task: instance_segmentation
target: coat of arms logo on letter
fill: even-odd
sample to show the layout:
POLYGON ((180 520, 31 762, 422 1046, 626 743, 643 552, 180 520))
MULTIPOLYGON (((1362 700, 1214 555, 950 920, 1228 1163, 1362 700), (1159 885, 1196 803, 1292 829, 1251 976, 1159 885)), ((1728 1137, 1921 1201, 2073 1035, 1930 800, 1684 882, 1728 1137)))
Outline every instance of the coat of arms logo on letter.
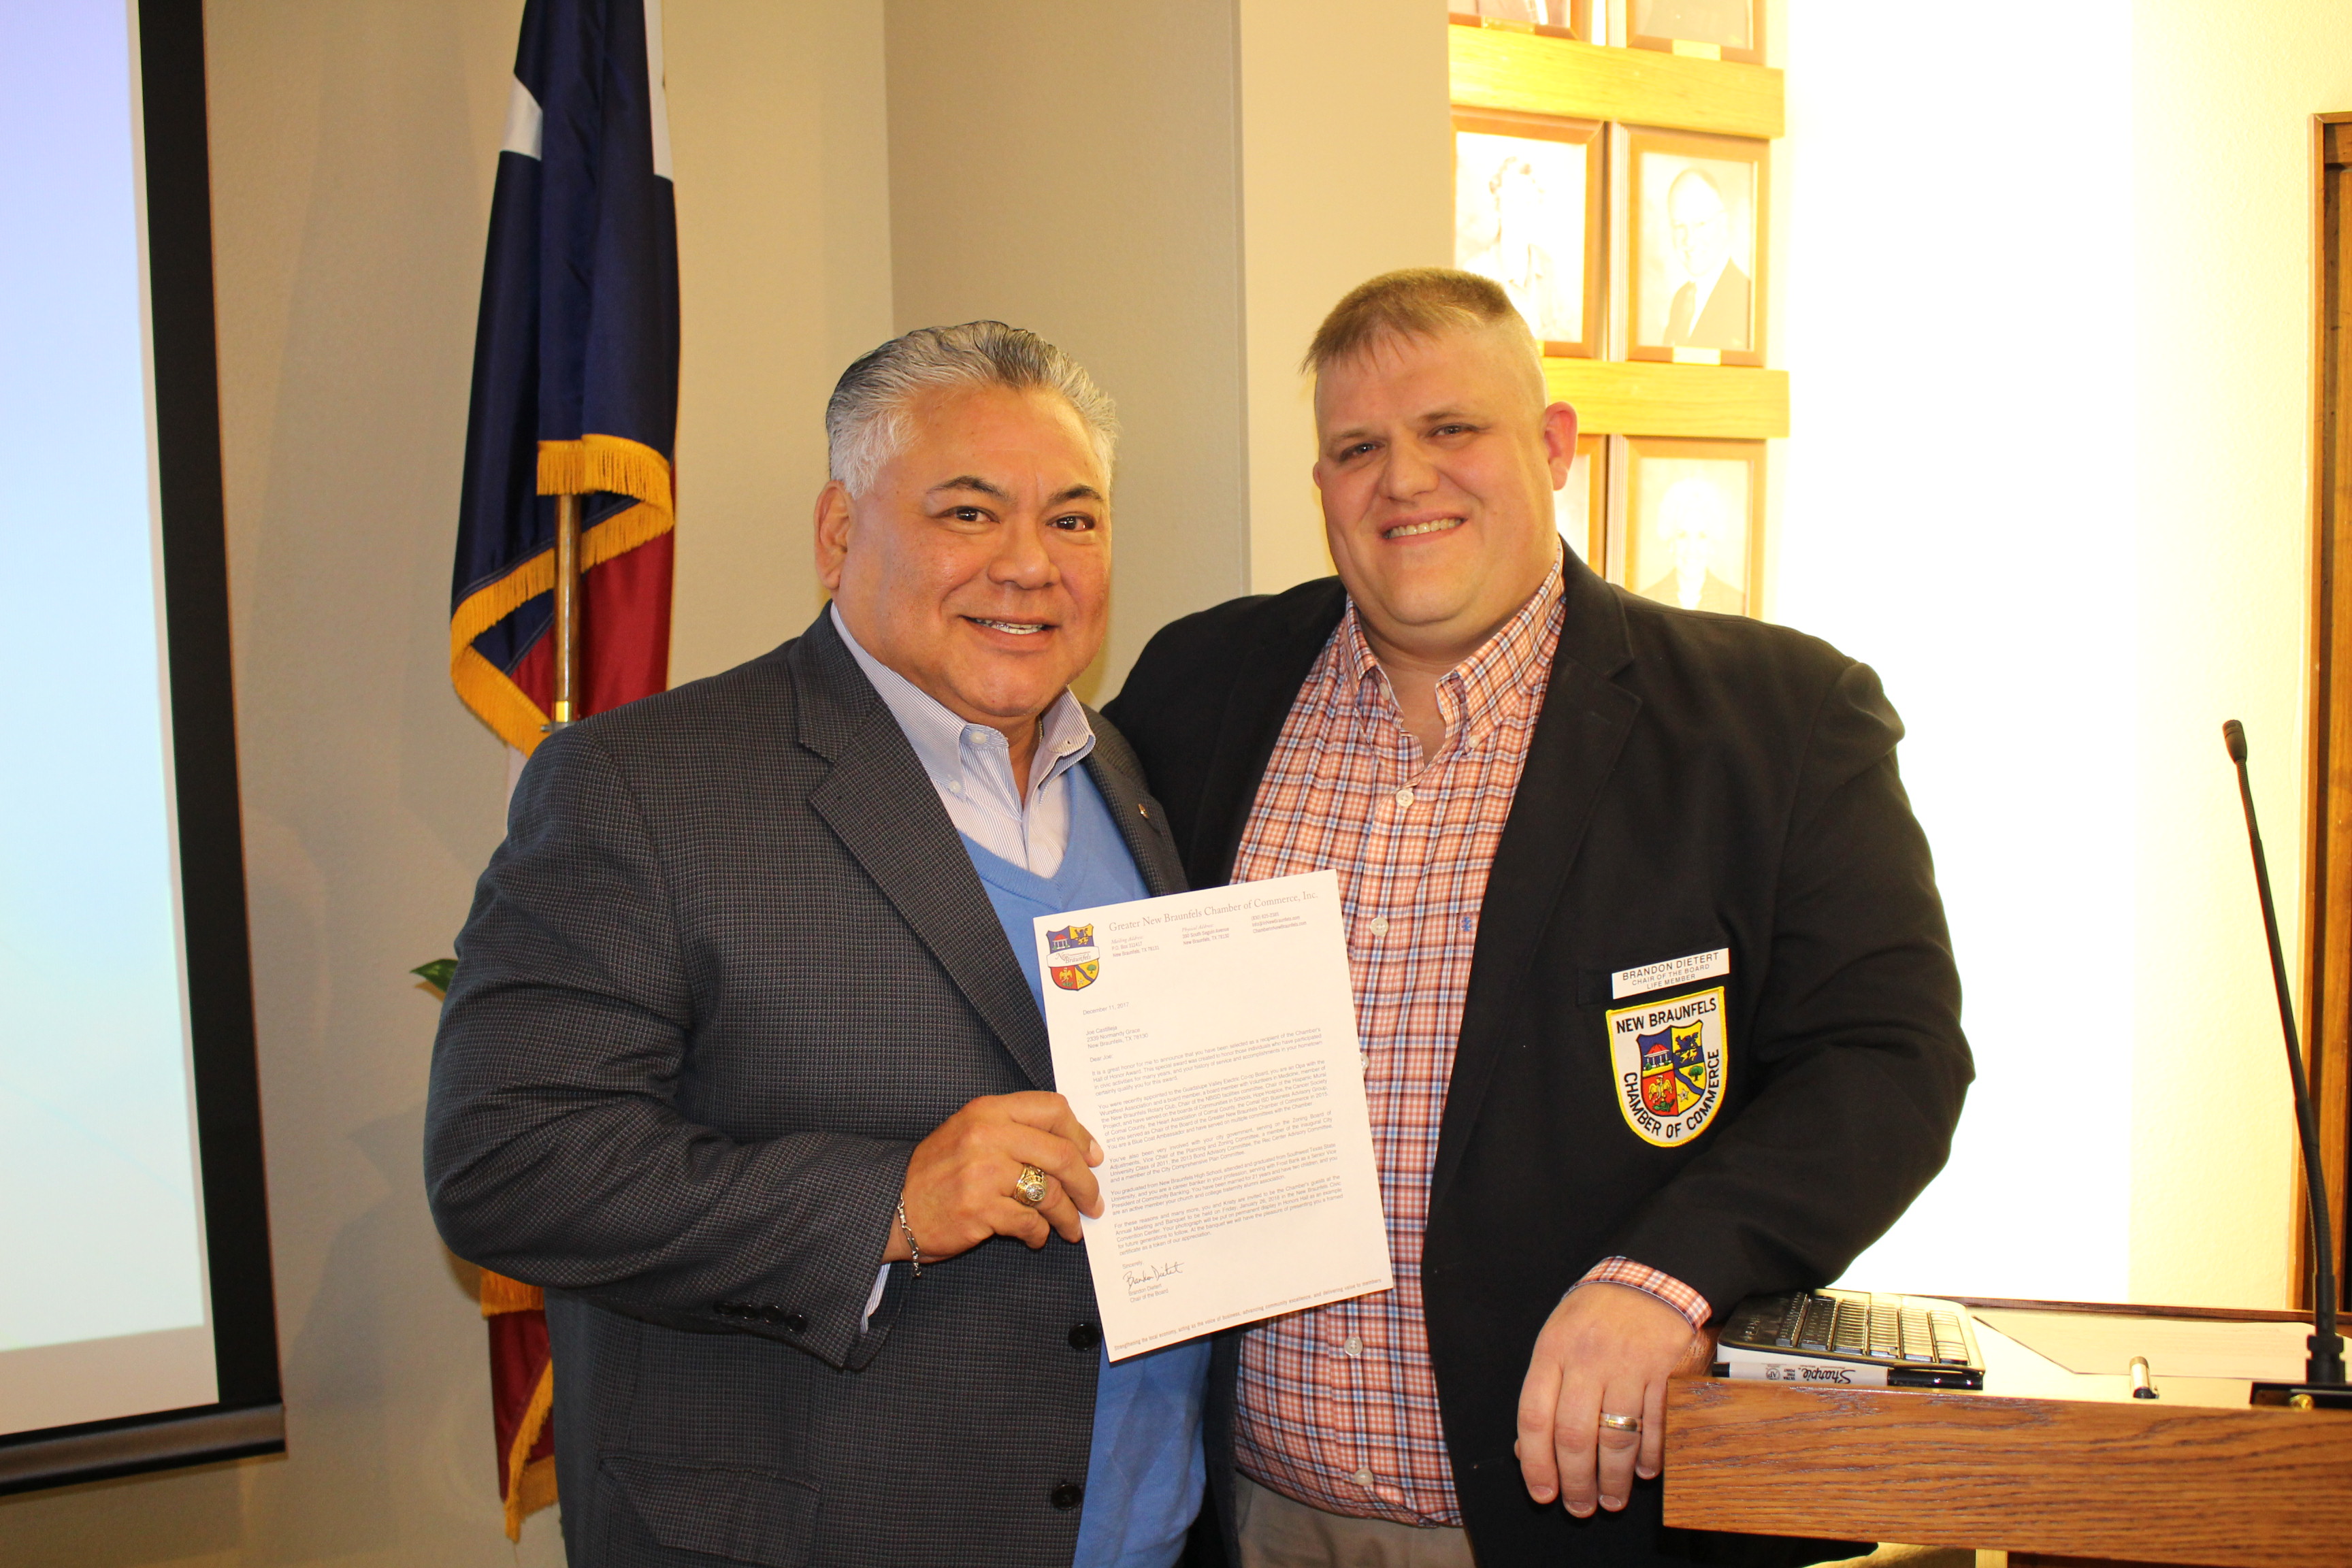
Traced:
POLYGON ((1605 1017, 1619 1105, 1630 1129, 1650 1144, 1666 1148, 1691 1142, 1711 1123, 1724 1100, 1727 1064, 1724 986, 1699 993, 1611 1011, 1605 1017))
POLYGON ((1047 970, 1054 985, 1068 991, 1083 990, 1098 978, 1099 962, 1093 924, 1072 926, 1046 931, 1049 961, 1047 970))

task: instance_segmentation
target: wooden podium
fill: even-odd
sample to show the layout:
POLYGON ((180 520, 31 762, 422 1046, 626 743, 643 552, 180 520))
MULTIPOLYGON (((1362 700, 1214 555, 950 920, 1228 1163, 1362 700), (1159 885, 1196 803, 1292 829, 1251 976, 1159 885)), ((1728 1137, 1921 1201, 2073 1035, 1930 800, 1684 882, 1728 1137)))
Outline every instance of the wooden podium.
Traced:
MULTIPOLYGON (((1666 1406, 1664 1511, 1670 1526, 2009 1551, 2012 1568, 2051 1563, 2189 1564, 2200 1568, 2342 1568, 2352 1562, 2352 1413, 2248 1407, 2244 1381, 2157 1378, 2161 1398, 2134 1400, 2124 1378, 2075 1375, 1983 1330, 1988 1390, 1973 1393, 1808 1386, 1692 1377, 1672 1383, 1666 1406)), ((2290 1315, 2014 1302, 1964 1304, 2004 1309, 2013 1325, 2021 1312, 2278 1322, 2290 1315)))

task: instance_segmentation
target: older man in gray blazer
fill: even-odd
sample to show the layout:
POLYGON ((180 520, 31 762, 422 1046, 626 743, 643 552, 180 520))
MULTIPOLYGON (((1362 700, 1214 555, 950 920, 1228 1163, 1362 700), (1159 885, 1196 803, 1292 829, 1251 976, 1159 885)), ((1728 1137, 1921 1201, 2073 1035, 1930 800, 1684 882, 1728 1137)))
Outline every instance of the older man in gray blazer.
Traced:
POLYGON ((1181 888, 1169 832, 1123 740, 1066 689, 1101 645, 1108 589, 1112 410, 1086 373, 1033 334, 984 322, 908 333, 850 366, 828 407, 831 477, 815 507, 817 565, 835 602, 803 636, 750 664, 565 729, 533 756, 466 926, 434 1060, 425 1162, 435 1217, 454 1251, 548 1290, 565 1541, 573 1568, 713 1563, 1160 1567, 1176 1562, 1202 1494, 1202 1344, 1107 1364, 1077 1219, 1098 1210, 1099 1147, 1053 1089, 1031 917, 1181 888))

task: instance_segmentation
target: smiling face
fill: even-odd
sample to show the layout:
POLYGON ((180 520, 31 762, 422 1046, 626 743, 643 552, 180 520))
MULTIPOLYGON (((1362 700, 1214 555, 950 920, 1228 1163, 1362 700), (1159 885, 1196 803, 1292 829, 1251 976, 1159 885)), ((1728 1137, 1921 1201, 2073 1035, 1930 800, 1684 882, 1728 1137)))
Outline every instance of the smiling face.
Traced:
POLYGON ((853 636, 870 654, 961 717, 1002 730, 1021 748, 1034 736, 1035 721, 1099 650, 1107 623, 1109 562, 1108 477, 1078 415, 1058 393, 989 385, 919 394, 905 409, 912 436, 862 494, 832 481, 818 497, 816 525, 817 572, 853 636))
POLYGON ((1467 658, 1539 587, 1554 559, 1553 491, 1565 480, 1575 449, 1576 416, 1566 403, 1545 404, 1541 372, 1524 337, 1499 326, 1408 336, 1387 331, 1321 372, 1315 393, 1320 451, 1314 473, 1321 496, 1329 551, 1377 654, 1443 671, 1467 658))

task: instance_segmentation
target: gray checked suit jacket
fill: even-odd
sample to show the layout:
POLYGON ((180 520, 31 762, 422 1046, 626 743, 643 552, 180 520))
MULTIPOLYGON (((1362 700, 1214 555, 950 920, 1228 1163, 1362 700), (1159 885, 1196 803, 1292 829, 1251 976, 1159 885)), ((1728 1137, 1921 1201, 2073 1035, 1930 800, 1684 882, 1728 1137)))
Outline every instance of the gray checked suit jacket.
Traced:
MULTIPOLYGON (((523 773, 505 839, 478 883, 435 1051, 425 1142, 427 1189, 443 1237, 460 1257, 548 1289, 562 1524, 572 1568, 683 1568, 683 1564, 1068 1565, 1074 1553, 1088 1458, 1099 1332, 1083 1249, 1054 1239, 1040 1252, 1001 1237, 913 1278, 897 1264, 869 1328, 860 1329, 913 1145, 972 1098, 1054 1085, 1044 1023, 968 856, 902 731, 823 616, 804 636, 739 668, 590 720, 549 739, 523 773)), ((1154 894, 1181 889, 1181 870, 1163 818, 1125 741, 1091 712, 1097 742, 1087 764, 1154 894)))

